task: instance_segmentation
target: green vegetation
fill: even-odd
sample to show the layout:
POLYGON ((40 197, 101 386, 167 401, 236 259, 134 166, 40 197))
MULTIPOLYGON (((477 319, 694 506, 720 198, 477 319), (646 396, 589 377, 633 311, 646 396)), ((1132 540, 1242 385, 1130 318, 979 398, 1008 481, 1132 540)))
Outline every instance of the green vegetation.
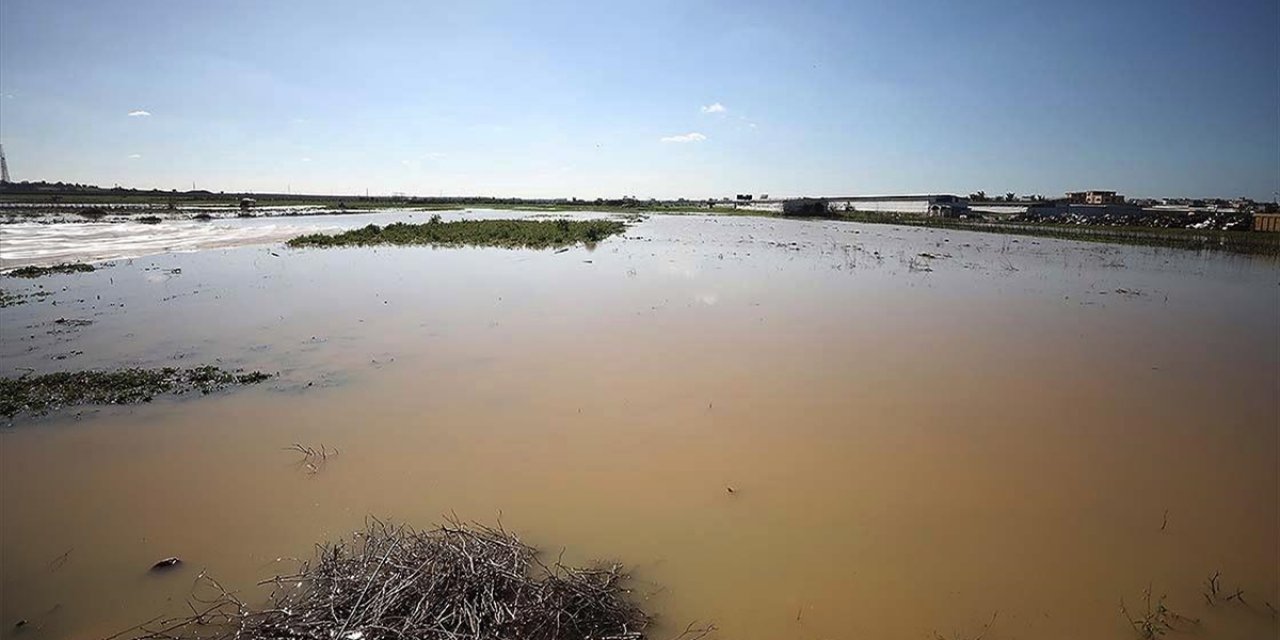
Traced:
POLYGON ((978 221, 928 217, 915 215, 850 211, 832 213, 834 219, 877 224, 888 224, 1073 240, 1104 243, 1177 248, 1184 249, 1280 256, 1280 234, 1247 231, 1173 228, 1112 226, 1034 222, 990 221, 978 221))
POLYGON ((422 224, 393 223, 384 227, 373 225, 335 235, 313 234, 297 237, 286 243, 291 247, 329 247, 383 245, 493 246, 507 248, 547 248, 568 246, 580 242, 593 243, 622 232, 627 228, 624 222, 605 220, 471 220, 444 222, 434 215, 430 222, 422 224))
POLYGON ((15 269, 7 274, 11 277, 35 278, 53 274, 68 274, 84 272, 91 272, 97 270, 93 265, 82 263, 63 263, 50 266, 26 266, 15 269))
POLYGON ((189 369, 165 368, 154 369, 130 368, 113 371, 96 371, 62 372, 14 378, 0 378, 0 415, 10 418, 24 411, 39 415, 62 407, 87 404, 130 404, 150 401, 154 396, 164 393, 180 394, 195 391, 206 394, 229 386, 255 384, 270 378, 270 374, 258 372, 227 371, 215 366, 203 366, 189 369))

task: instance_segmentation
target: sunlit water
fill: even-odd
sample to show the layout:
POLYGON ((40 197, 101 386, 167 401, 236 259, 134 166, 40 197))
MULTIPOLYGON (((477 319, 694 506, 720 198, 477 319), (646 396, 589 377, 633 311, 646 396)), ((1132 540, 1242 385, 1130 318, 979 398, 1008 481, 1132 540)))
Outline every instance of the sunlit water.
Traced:
MULTIPOLYGON (((1276 635, 1280 521, 1280 267, 1263 259, 846 223, 715 217, 652 217, 589 251, 406 248, 287 250, 266 220, 222 222, 243 246, 123 260, 99 272, 2 283, 10 291, 53 290, 50 298, 0 310, 2 372, 215 363, 280 372, 278 380, 232 393, 157 401, 145 406, 82 409, 18 422, 0 435, 0 635, 32 638, 103 637, 164 612, 177 613, 202 569, 251 599, 265 595, 252 586, 311 554, 313 542, 351 534, 370 513, 426 527, 448 515, 502 524, 565 560, 617 559, 633 568, 646 607, 660 616, 659 639, 695 620, 716 623, 723 639, 971 637, 996 615, 987 638, 1130 638, 1119 600, 1136 607, 1148 585, 1180 614, 1201 619, 1193 638, 1264 638, 1276 635), (1205 605, 1203 582, 1217 570, 1227 589, 1244 588, 1248 604, 1205 605), (313 474, 285 447, 296 442, 342 450, 313 474), (150 563, 175 554, 186 561, 176 573, 149 575, 150 563), (79 329, 53 323, 58 317, 93 320, 79 329)), ((288 220, 302 230, 342 228, 409 217, 392 214, 288 220)))

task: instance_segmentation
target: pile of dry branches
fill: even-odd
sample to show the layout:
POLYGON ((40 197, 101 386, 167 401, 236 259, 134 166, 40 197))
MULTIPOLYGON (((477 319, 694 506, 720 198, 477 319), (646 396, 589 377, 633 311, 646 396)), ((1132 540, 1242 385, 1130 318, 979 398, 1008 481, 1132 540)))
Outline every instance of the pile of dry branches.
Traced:
POLYGON ((136 629, 135 638, 173 638, 375 640, 394 638, 435 639, 557 639, 638 640, 650 618, 629 600, 620 566, 574 570, 557 562, 549 568, 537 559, 536 550, 505 530, 455 522, 424 532, 371 519, 366 529, 350 540, 319 547, 315 561, 303 565, 297 573, 264 582, 274 587, 267 606, 254 610, 209 578, 203 578, 214 595, 193 601, 193 615, 182 619, 153 621, 136 629))

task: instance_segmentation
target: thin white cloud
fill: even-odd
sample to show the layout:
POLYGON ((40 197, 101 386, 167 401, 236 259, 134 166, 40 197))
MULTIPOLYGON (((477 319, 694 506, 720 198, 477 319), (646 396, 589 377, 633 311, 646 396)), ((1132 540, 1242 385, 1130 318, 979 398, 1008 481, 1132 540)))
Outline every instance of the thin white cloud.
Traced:
POLYGON ((310 162, 313 160, 309 157, 304 157, 299 159, 301 160, 299 161, 306 163, 306 162, 310 162))
POLYGON ((133 159, 138 159, 142 157, 141 154, 134 153, 129 155, 128 158, 133 159))
POLYGON ((664 143, 685 143, 706 141, 707 137, 701 133, 695 132, 685 134, 669 136, 661 138, 660 141, 664 143))
POLYGON ((700 111, 705 114, 725 113, 729 110, 722 104, 717 102, 710 105, 702 106, 700 111))
POLYGON ((148 117, 152 115, 151 113, 145 110, 135 110, 128 113, 128 116, 133 117, 148 117))

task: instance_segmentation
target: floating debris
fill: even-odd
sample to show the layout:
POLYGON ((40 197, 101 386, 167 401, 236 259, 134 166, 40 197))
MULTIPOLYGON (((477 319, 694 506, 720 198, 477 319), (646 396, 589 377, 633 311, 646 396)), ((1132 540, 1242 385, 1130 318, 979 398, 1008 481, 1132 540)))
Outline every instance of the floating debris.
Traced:
POLYGON ((153 564, 151 568, 152 571, 161 571, 172 568, 182 563, 181 559, 175 556, 171 557, 165 558, 153 564))

